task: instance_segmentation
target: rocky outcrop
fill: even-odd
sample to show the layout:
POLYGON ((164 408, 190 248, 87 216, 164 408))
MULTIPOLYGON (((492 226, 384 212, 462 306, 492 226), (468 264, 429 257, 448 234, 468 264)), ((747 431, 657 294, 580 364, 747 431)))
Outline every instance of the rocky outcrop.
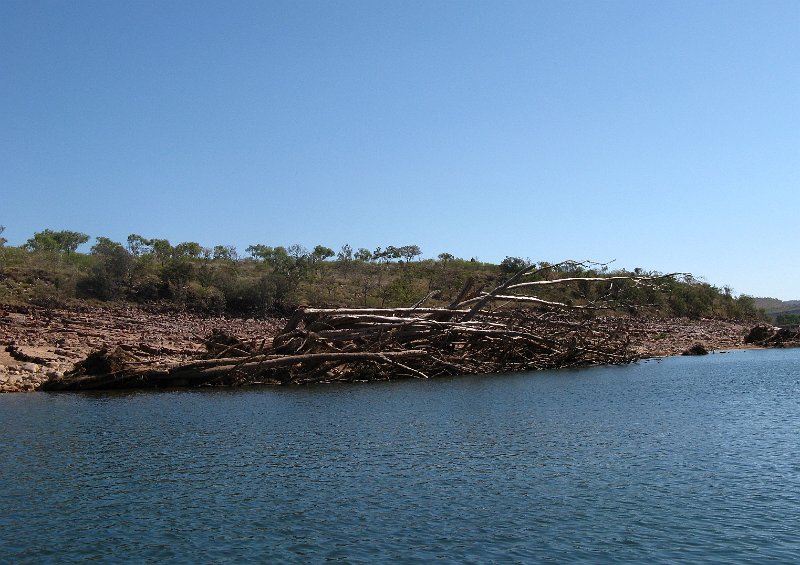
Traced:
POLYGON ((629 331, 632 347, 643 357, 659 357, 682 354, 697 344, 701 344, 709 351, 740 348, 744 346, 744 338, 750 326, 741 322, 710 319, 671 318, 667 319, 639 317, 630 319, 629 331))

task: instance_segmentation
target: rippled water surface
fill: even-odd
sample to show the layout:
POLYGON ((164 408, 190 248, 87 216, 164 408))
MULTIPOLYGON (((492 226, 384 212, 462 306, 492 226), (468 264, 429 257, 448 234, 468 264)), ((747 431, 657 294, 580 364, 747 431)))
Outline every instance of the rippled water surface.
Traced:
POLYGON ((305 388, 114 394, 37 394, 0 396, 0 562, 94 561, 181 562, 375 562, 379 561, 528 562, 799 562, 800 558, 800 350, 744 351, 586 370, 305 388))

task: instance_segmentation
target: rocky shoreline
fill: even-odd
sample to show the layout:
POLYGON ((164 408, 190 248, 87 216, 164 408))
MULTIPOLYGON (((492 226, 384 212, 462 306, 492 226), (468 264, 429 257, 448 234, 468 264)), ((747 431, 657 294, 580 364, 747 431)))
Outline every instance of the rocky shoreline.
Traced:
MULTIPOLYGON (((284 326, 286 319, 278 318, 261 320, 198 316, 193 314, 152 312, 130 306, 85 306, 73 309, 48 309, 30 306, 0 305, 0 392, 22 392, 35 391, 50 378, 61 376, 92 351, 102 348, 116 348, 161 358, 169 362, 179 362, 190 358, 205 349, 205 338, 215 329, 244 340, 257 336, 259 340, 270 339, 284 326)), ((681 354, 699 342, 708 351, 746 347, 744 338, 754 324, 707 319, 692 320, 637 317, 626 319, 633 350, 642 357, 657 357, 681 354)))
POLYGON ((285 324, 285 319, 269 319, 263 320, 197 316, 192 314, 152 312, 130 306, 87 306, 74 309, 48 309, 31 306, 16 306, 0 305, 0 392, 36 391, 48 378, 61 376, 91 352, 106 347, 135 351, 177 362, 190 358, 204 348, 204 340, 215 328, 231 335, 272 337, 285 324))
POLYGON ((663 357, 683 354, 697 344, 701 344, 709 351, 749 348, 755 347, 745 343, 745 337, 753 326, 753 322, 730 321, 713 319, 705 319, 671 318, 667 319, 651 318, 629 318, 629 332, 632 347, 642 358, 655 357, 663 357))

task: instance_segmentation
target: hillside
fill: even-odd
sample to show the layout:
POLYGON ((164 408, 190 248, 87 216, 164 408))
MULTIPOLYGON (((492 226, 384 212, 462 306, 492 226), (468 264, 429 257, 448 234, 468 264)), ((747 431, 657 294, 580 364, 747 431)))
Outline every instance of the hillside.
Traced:
POLYGON ((477 296, 530 264, 537 267, 528 280, 547 279, 616 277, 603 286, 579 281, 556 287, 542 286, 537 298, 557 303, 570 308, 586 306, 607 308, 610 303, 620 312, 670 317, 746 319, 760 315, 751 297, 733 297, 729 292, 689 277, 666 277, 651 285, 638 285, 636 277, 659 277, 659 272, 610 270, 607 265, 567 261, 556 265, 508 256, 499 265, 464 259, 443 252, 435 259, 420 259, 423 251, 416 245, 389 246, 371 251, 346 245, 337 252, 321 244, 309 250, 299 245, 273 247, 263 244, 249 245, 243 258, 234 247, 218 245, 208 249, 193 241, 173 245, 165 239, 148 239, 132 233, 126 245, 98 236, 87 254, 76 250, 91 238, 78 232, 44 230, 33 235, 24 246, 0 248, 0 303, 58 308, 77 304, 132 304, 159 309, 210 315, 253 317, 290 313, 297 305, 321 307, 386 307, 409 306, 423 300, 429 307, 445 306, 466 295, 477 296))
MULTIPOLYGON (((444 252, 435 259, 420 259, 421 251, 417 245, 355 250, 346 245, 337 253, 320 244, 310 251, 298 245, 287 248, 253 244, 242 258, 234 248, 218 246, 210 250, 190 241, 173 246, 167 240, 148 240, 132 234, 126 246, 100 237, 87 253, 78 252, 76 243, 89 237, 82 234, 40 231, 24 247, 0 247, 0 338, 8 355, 0 359, 0 390, 34 390, 48 378, 60 378, 92 350, 114 348, 137 368, 150 357, 154 367, 198 356, 216 330, 229 352, 229 339, 249 340, 246 349, 273 347, 266 356, 281 354, 305 364, 308 355, 325 356, 325 363, 343 363, 341 355, 371 355, 370 363, 389 363, 383 370, 430 371, 429 361, 405 357, 420 354, 419 335, 435 334, 429 345, 442 374, 464 374, 628 361, 639 356, 676 354, 699 342, 711 349, 740 346, 747 329, 760 314, 753 300, 690 278, 643 271, 610 270, 607 265, 570 261, 554 264, 507 256, 499 265, 460 259, 444 252), (365 333, 375 324, 391 324, 396 335, 414 340, 414 348, 401 347, 396 351, 351 351, 352 347, 364 347, 365 333), (312 316, 305 321, 309 335, 284 333, 286 343, 272 344, 272 339, 290 312, 312 316), (339 319, 318 324, 319 308, 350 308, 343 321, 356 317, 355 327, 342 327, 339 319), (389 307, 403 312, 426 310, 437 318, 386 318, 389 307), (472 308, 483 309, 483 319, 473 318, 472 308), (530 355, 537 348, 550 352, 537 358, 530 355), (404 356, 402 362, 385 358, 389 353, 404 356), (523 347, 519 345, 522 334, 532 341, 523 347), (408 329, 412 321, 423 328, 408 329), (465 320, 449 320, 456 313, 465 320), (300 347, 287 353, 280 348, 300 347), (349 340, 344 346, 333 338, 349 340), (465 353, 467 343, 476 349, 465 353), (308 352, 305 347, 323 348, 308 352)), ((312 364, 305 374, 296 367, 286 374, 305 379, 330 378, 312 364)), ((386 347, 387 329, 381 326, 375 346, 386 347)))
POLYGON ((753 299, 755 308, 763 310, 773 323, 789 325, 797 325, 800 321, 800 300, 783 301, 773 298, 764 298, 760 297, 753 299))
POLYGON ((792 310, 800 310, 800 300, 783 301, 775 298, 756 297, 753 299, 756 308, 762 309, 769 314, 785 312, 792 310))

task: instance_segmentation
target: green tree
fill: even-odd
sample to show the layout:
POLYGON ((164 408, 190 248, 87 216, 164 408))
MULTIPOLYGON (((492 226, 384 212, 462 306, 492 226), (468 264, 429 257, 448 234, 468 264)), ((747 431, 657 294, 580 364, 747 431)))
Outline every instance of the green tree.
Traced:
POLYGON ((423 253, 418 245, 405 245, 397 248, 397 255, 402 258, 408 263, 412 261, 416 257, 420 256, 423 253))
POLYGON ((304 260, 310 255, 309 251, 305 247, 300 244, 295 243, 287 247, 287 251, 288 255, 298 261, 304 260))
POLYGON ((58 251, 58 244, 56 240, 49 229, 42 232, 36 232, 33 237, 27 240, 23 247, 29 251, 36 253, 50 252, 54 253, 58 251))
POLYGON ((272 247, 262 244, 254 244, 247 247, 245 251, 254 259, 259 260, 266 262, 272 257, 274 251, 272 247))
POLYGON ((92 247, 90 253, 94 258, 91 270, 91 274, 84 282, 79 285, 79 289, 82 293, 104 300, 108 300, 118 298, 124 294, 129 281, 133 258, 123 245, 104 237, 97 237, 95 243, 92 247))
POLYGON ((28 250, 34 252, 54 252, 63 253, 68 255, 75 252, 78 246, 87 242, 90 237, 86 234, 67 230, 55 231, 48 229, 41 232, 36 232, 32 238, 28 239, 24 246, 28 250))
POLYGON ((500 270, 505 274, 514 274, 527 267, 532 263, 528 260, 517 257, 506 256, 500 264, 500 270))
POLYGON ((127 247, 130 253, 135 257, 152 254, 153 250, 153 241, 145 238, 137 234, 130 234, 127 238, 127 247))
POLYGON ((162 268, 165 267, 168 262, 173 256, 173 248, 169 241, 165 239, 151 239, 152 253, 159 261, 162 268))
POLYGON ((348 244, 344 244, 341 248, 337 255, 337 262, 344 264, 348 264, 353 261, 353 251, 352 247, 348 244))
POLYGON ((335 252, 331 248, 320 245, 316 245, 313 250, 309 256, 311 262, 315 264, 321 261, 323 261, 334 256, 335 252))
POLYGON ((380 261, 384 263, 387 263, 395 259, 401 258, 400 251, 397 247, 391 245, 382 250, 379 246, 373 253, 373 260, 380 261))
POLYGON ((342 273, 346 276, 348 275, 354 262, 354 253, 352 247, 348 244, 344 244, 336 256, 336 262, 342 273))
POLYGON ((296 257, 291 256, 285 247, 281 246, 273 247, 260 244, 256 244, 248 247, 246 250, 254 259, 260 260, 274 269, 282 272, 291 270, 296 261, 296 257))
POLYGON ((59 249, 65 253, 70 254, 75 252, 79 246, 89 241, 89 236, 83 233, 65 230, 53 233, 58 245, 59 249))
POLYGON ((368 249, 364 248, 359 248, 354 255, 354 259, 356 262, 365 263, 372 261, 373 257, 372 253, 368 249))
POLYGON ((282 246, 278 246, 273 249, 271 254, 267 261, 276 271, 287 272, 291 270, 291 266, 293 263, 292 259, 289 255, 286 248, 282 246))
POLYGON ((235 246, 227 245, 215 245, 212 251, 214 260, 224 261, 228 261, 230 262, 238 260, 238 252, 235 246))
POLYGON ((195 242, 184 242, 175 246, 173 252, 174 256, 183 258, 196 259, 200 257, 203 249, 199 243, 195 242))
POLYGON ((96 256, 110 253, 123 246, 122 245, 106 237, 100 236, 95 238, 95 243, 90 250, 90 254, 96 256))

